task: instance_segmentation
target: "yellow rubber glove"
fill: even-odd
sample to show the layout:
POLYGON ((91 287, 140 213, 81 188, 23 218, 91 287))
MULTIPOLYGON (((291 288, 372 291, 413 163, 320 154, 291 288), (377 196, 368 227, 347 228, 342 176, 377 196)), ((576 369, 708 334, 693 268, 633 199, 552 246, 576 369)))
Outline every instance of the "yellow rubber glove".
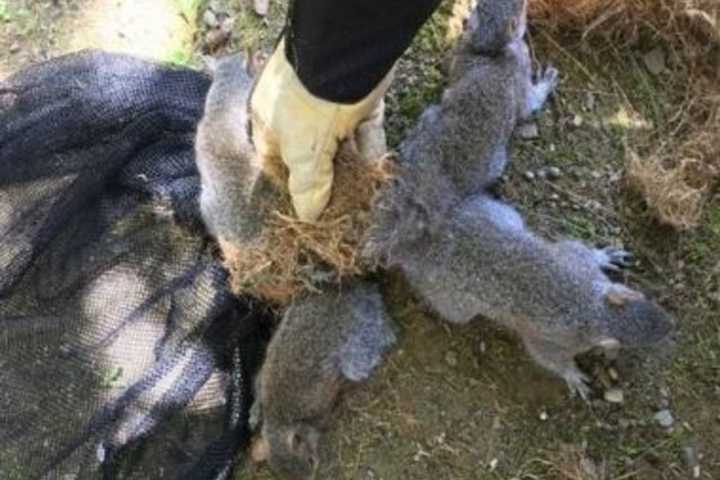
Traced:
POLYGON ((301 221, 311 222, 317 220, 330 199, 333 179, 333 161, 339 142, 348 137, 358 130, 356 140, 360 153, 371 158, 384 154, 386 149, 383 125, 384 95, 392 80, 392 72, 364 99, 354 104, 339 104, 321 99, 311 94, 302 84, 285 55, 284 42, 280 42, 261 74, 251 98, 251 106, 253 126, 253 139, 261 162, 280 156, 289 171, 288 187, 296 214, 301 221))

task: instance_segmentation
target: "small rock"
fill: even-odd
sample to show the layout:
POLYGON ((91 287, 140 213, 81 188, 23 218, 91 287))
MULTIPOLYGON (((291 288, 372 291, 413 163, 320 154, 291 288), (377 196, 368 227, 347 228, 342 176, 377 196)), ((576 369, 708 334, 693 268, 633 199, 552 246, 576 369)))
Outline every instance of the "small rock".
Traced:
POLYGON ((654 75, 658 75, 662 73, 666 68, 665 52, 662 47, 657 47, 649 52, 643 56, 643 61, 647 69, 654 75))
POLYGON ((616 383, 619 379, 619 375, 616 369, 611 367, 607 370, 609 376, 613 382, 614 380, 616 383))
POLYGON ((612 403, 619 404, 623 403, 624 399, 623 391, 617 388, 613 388, 608 390, 604 392, 604 398, 608 403, 612 403))
POLYGON ((653 417, 656 422, 661 426, 665 428, 670 428, 674 423, 674 418, 672 414, 669 410, 665 409, 657 412, 653 417))
POLYGON ((9 49, 9 53, 14 54, 20 51, 21 47, 19 43, 18 42, 14 42, 10 47, 9 49))
POLYGON ((499 462, 497 458, 493 458, 489 463, 488 466, 490 470, 490 471, 494 471, 496 469, 499 462))
POLYGON ((208 8, 212 10, 216 13, 220 13, 223 9, 224 8, 223 4, 223 0, 210 0, 209 5, 208 3, 208 8))
POLYGON ((575 114, 572 120, 572 125, 577 128, 581 127, 583 125, 584 121, 583 117, 581 115, 577 114, 575 114))
POLYGON ((254 10, 256 14, 263 17, 266 16, 269 10, 269 0, 254 0, 254 10))
POLYGON ((529 181, 532 181, 536 179, 535 174, 531 171, 526 171, 524 174, 524 178, 529 181))
POLYGON ((549 418, 549 415, 544 411, 542 411, 539 416, 539 419, 544 422, 545 420, 546 422, 549 418))
POLYGON ((683 453, 684 459, 688 467, 693 468, 699 464, 699 458, 698 453, 696 448, 692 446, 687 446, 683 448, 683 453))
POLYGON ((536 177, 539 179, 544 179, 547 177, 547 173, 545 169, 541 169, 536 172, 536 177))
POLYGON ((555 201, 559 201, 560 199, 560 198, 559 194, 555 193, 554 193, 550 195, 550 200, 555 201))
POLYGON ((226 16, 220 20, 220 29, 221 31, 227 33, 225 34, 231 35, 235 24, 235 18, 233 17, 226 16))
POLYGON ((547 169, 547 173, 548 177, 552 180, 559 178, 562 174, 561 170, 558 167, 552 166, 547 169))
POLYGON ((453 367, 457 366, 458 362, 458 356, 456 352, 452 351, 448 351, 445 356, 445 360, 447 364, 451 367, 453 367))
POLYGON ((536 123, 532 122, 533 123, 527 123, 522 125, 517 128, 517 135, 522 139, 528 140, 538 138, 539 136, 539 131, 538 127, 536 123))
POLYGON ((585 100, 585 106, 587 110, 593 110, 595 106, 595 97, 593 93, 591 92, 587 92, 585 100))
POLYGON ((602 178, 602 172, 596 170, 592 170, 590 173, 590 175, 593 179, 597 180, 601 178, 602 178))
POLYGON ((556 145, 553 143, 551 143, 548 148, 551 153, 556 151, 556 145))
POLYGON ((205 25, 211 29, 217 28, 219 26, 219 22, 215 13, 210 9, 206 9, 204 13, 202 18, 205 25))

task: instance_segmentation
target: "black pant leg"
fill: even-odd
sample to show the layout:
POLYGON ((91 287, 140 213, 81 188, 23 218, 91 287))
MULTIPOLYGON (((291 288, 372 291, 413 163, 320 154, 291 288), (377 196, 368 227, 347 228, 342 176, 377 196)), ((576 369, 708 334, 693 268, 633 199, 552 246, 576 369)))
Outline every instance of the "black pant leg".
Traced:
POLYGON ((417 32, 438 6, 441 0, 291 0, 286 31, 286 54, 302 82, 311 93, 326 100, 342 103, 353 103, 367 96, 378 84, 408 47, 417 32))

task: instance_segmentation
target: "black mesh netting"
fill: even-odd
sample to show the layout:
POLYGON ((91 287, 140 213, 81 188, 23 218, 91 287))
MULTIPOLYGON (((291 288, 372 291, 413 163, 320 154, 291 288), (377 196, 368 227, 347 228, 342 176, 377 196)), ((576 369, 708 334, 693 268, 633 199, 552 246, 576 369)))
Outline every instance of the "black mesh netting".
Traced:
POLYGON ((203 233, 197 202, 199 183, 194 162, 193 139, 210 80, 199 72, 156 65, 125 56, 96 52, 84 52, 33 67, 0 83, 0 476, 1 480, 127 478, 150 479, 170 478, 217 479, 228 476, 238 449, 249 439, 246 425, 251 377, 265 346, 268 317, 261 306, 235 299, 226 289, 226 276, 203 233))

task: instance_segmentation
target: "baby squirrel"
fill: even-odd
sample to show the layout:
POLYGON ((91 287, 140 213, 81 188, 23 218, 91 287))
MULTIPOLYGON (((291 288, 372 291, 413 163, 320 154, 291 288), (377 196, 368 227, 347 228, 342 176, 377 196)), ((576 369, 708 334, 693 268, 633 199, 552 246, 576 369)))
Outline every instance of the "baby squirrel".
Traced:
POLYGON ((557 82, 557 72, 548 68, 537 85, 531 84, 528 52, 523 40, 526 2, 518 0, 481 2, 472 15, 460 47, 451 83, 439 106, 429 107, 399 149, 397 180, 382 193, 375 210, 369 239, 363 251, 367 258, 385 267, 401 269, 412 287, 445 319, 462 324, 481 314, 517 332, 536 362, 565 379, 571 389, 586 398, 589 392, 587 379, 577 367, 574 356, 597 346, 614 351, 621 346, 650 345, 666 336, 673 324, 667 313, 640 293, 610 280, 604 272, 629 265, 629 253, 615 249, 595 250, 576 241, 549 242, 529 232, 516 210, 494 199, 487 191, 502 173, 506 163, 506 149, 516 121, 540 107, 557 82))
POLYGON ((236 243, 256 237, 269 214, 268 207, 272 202, 268 200, 279 194, 260 166, 254 163, 255 151, 249 136, 249 124, 248 99, 254 83, 253 73, 256 67, 253 55, 244 56, 237 54, 212 61, 208 66, 213 78, 206 100, 204 114, 198 126, 195 145, 196 159, 201 181, 200 208, 203 220, 211 235, 219 240, 236 243))
POLYGON ((322 431, 326 427, 333 408, 341 392, 351 385, 366 380, 381 361, 384 354, 395 343, 395 335, 388 322, 381 295, 375 285, 358 281, 337 291, 305 296, 288 309, 269 346, 265 361, 257 380, 257 396, 250 421, 255 425, 261 424, 261 439, 254 444, 253 455, 255 461, 267 460, 273 471, 287 478, 298 479, 313 478, 319 463, 318 448, 322 431))
POLYGON ((672 320, 665 311, 638 292, 611 280, 605 273, 629 266, 632 258, 627 252, 616 248, 595 249, 573 240, 549 242, 528 231, 518 213, 512 208, 483 193, 460 203, 441 229, 399 249, 393 262, 402 269, 409 283, 443 318, 455 323, 465 323, 479 315, 493 320, 518 333, 530 355, 542 366, 564 379, 572 390, 586 400, 589 394, 588 379, 576 366, 575 356, 597 347, 614 354, 620 347, 637 347, 651 345, 665 338, 672 328, 672 320))
POLYGON ((474 193, 494 183, 501 175, 507 162, 507 149, 516 125, 541 109, 558 84, 558 70, 549 66, 540 73, 538 82, 533 82, 532 65, 528 47, 525 41, 527 0, 483 0, 473 11, 457 47, 450 70, 449 86, 444 93, 441 104, 428 109, 412 135, 433 140, 404 142, 404 154, 412 158, 425 156, 440 164, 461 195, 474 193))

